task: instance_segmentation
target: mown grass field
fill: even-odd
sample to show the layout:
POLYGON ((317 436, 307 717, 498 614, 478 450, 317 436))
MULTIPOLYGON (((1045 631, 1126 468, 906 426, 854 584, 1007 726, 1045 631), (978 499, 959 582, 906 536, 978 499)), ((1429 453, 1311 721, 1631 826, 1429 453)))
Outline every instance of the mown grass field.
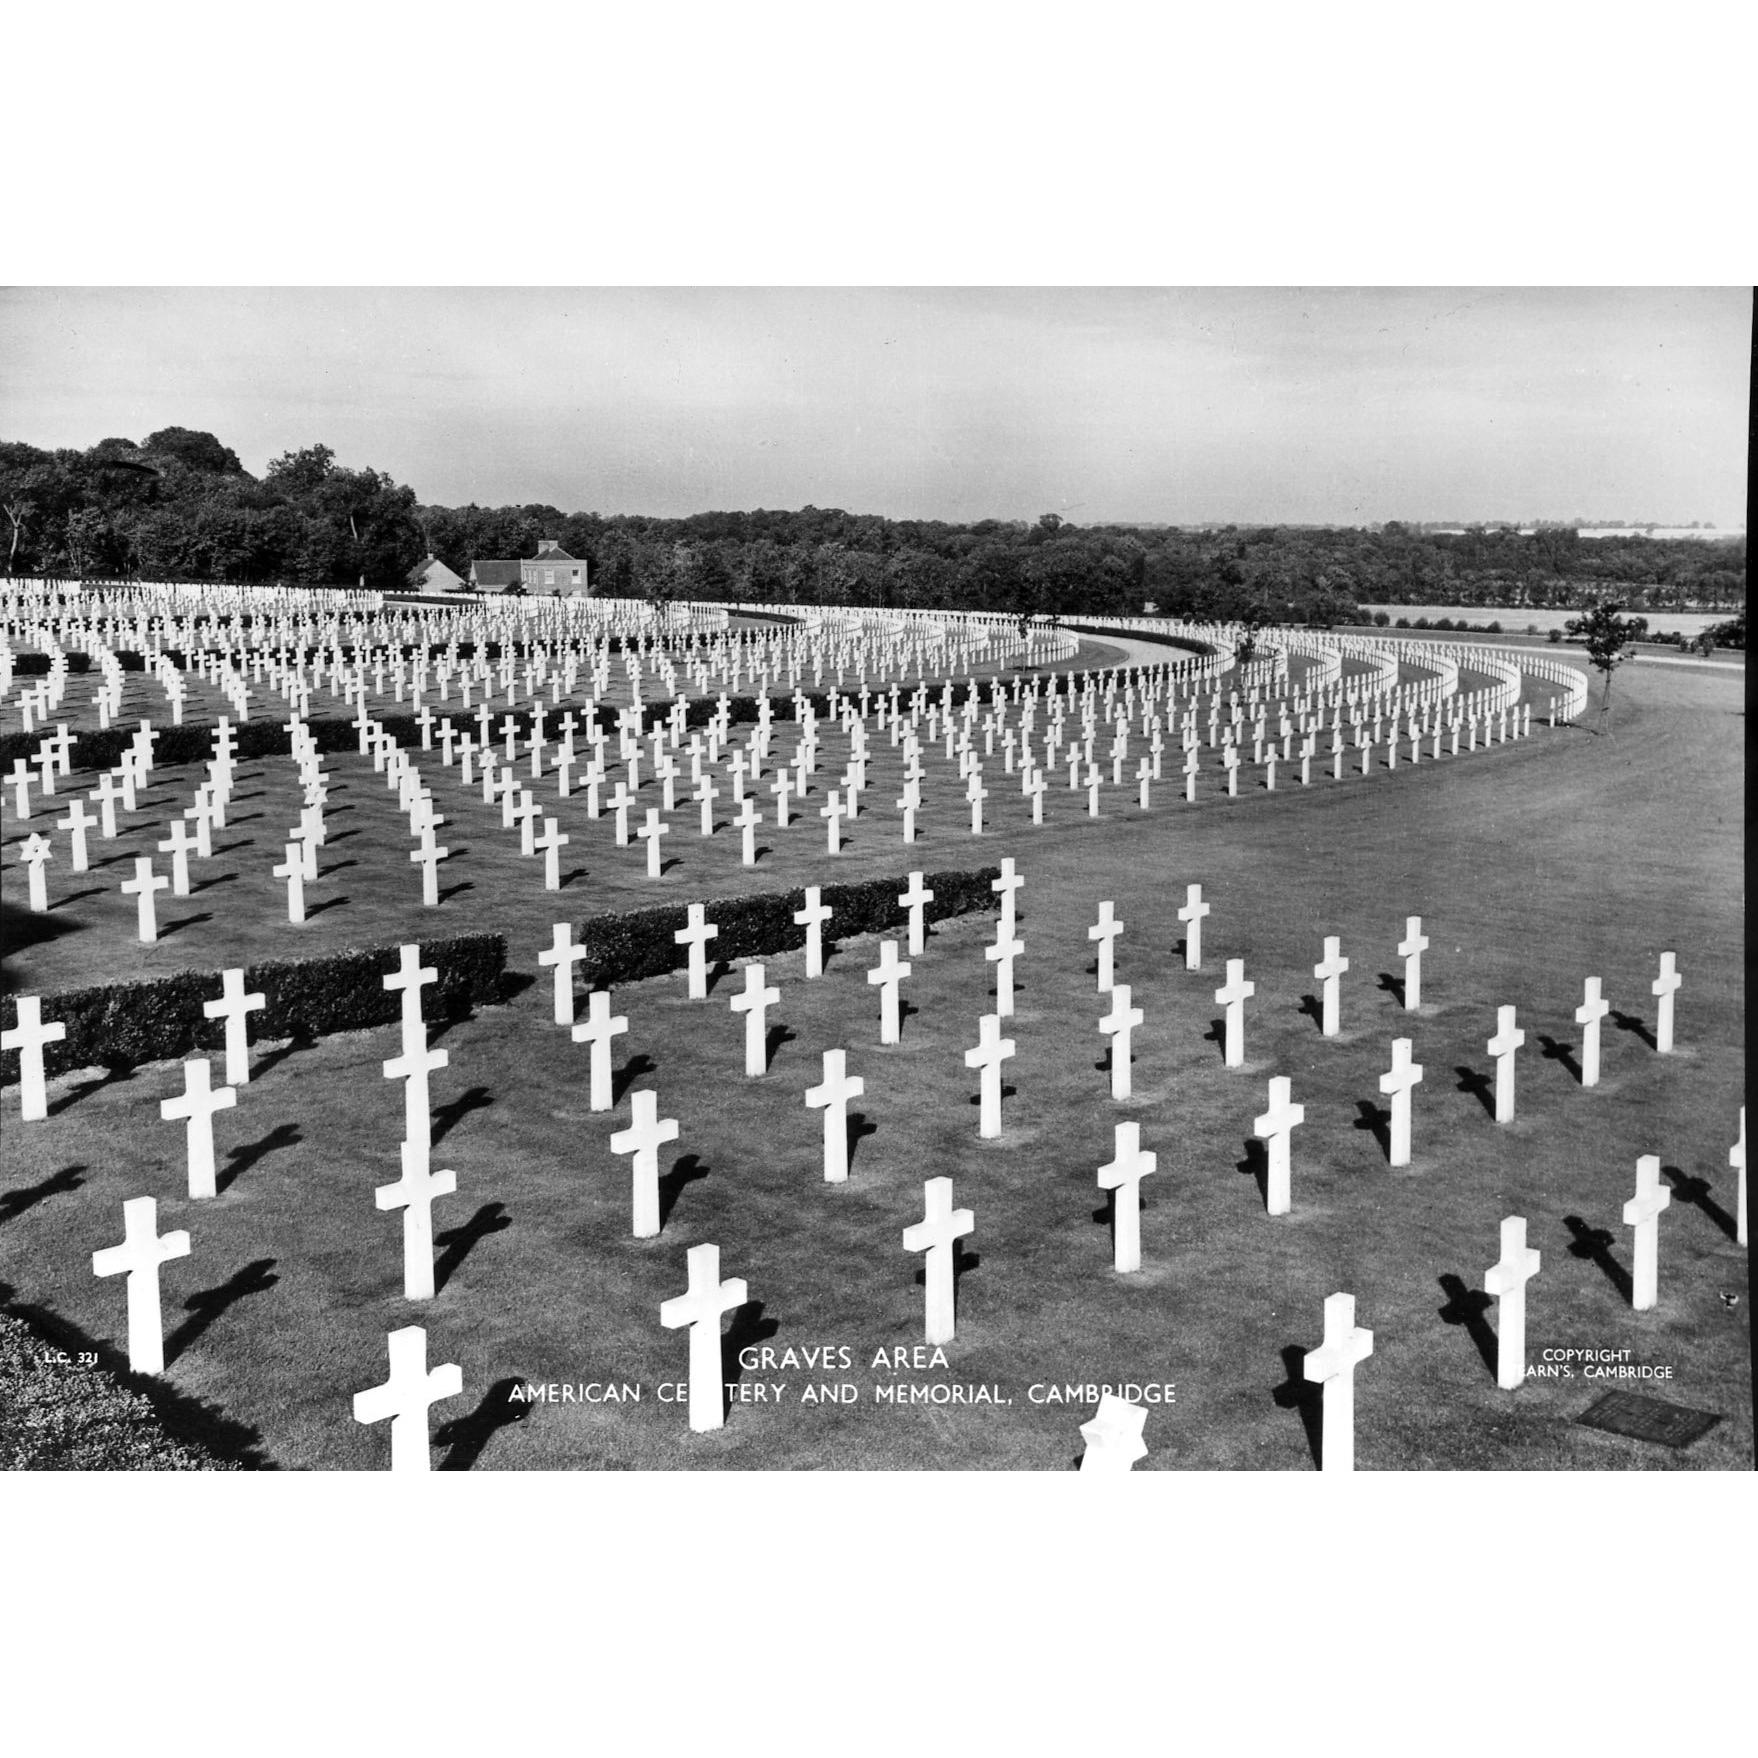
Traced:
MULTIPOLYGON (((379 1075, 394 1030, 269 1049, 218 1132, 222 1194, 202 1204, 183 1196, 182 1126, 158 1121, 157 1102, 182 1088, 174 1065, 57 1083, 48 1122, 7 1130, 0 1278, 25 1314, 48 1314, 111 1361, 123 1334, 121 1286, 91 1277, 90 1252, 118 1239, 123 1199, 156 1194, 162 1228, 189 1227, 193 1254, 165 1271, 169 1398, 232 1450, 290 1469, 382 1467, 387 1437, 353 1423, 351 1394, 383 1379, 387 1329, 426 1324, 432 1361, 458 1361, 465 1392, 434 1412, 435 1462, 482 1469, 1067 1469, 1089 1408, 1030 1402, 1032 1385, 1133 1382, 1177 1388, 1147 1419, 1148 1469, 1311 1469, 1317 1411, 1298 1362, 1319 1340, 1325 1295, 1353 1291, 1376 1348, 1357 1376, 1357 1465, 1365 1469, 1732 1469, 1752 1464, 1747 1320, 1728 1166, 1743 1081, 1742 694, 1731 679, 1633 669, 1620 677, 1612 732, 1558 731, 1454 761, 1091 823, 1075 813, 902 854, 890 832, 871 872, 1016 858, 1026 881, 1003 1139, 978 1140, 974 1077, 962 1064, 991 989, 984 921, 947 924, 914 966, 901 1046, 879 1047, 874 940, 843 945, 816 982, 795 953, 767 966, 782 992, 769 1074, 746 1081, 730 972, 705 1003, 685 1001, 682 974, 620 989, 617 1110, 588 1111, 584 1051, 550 1021, 549 979, 436 1035, 451 1064, 433 1079, 437 1158, 459 1181, 434 1211, 441 1287, 431 1304, 402 1300, 400 1218, 374 1209, 373 1187, 397 1177, 401 1093, 379 1075), (1605 1388, 1576 1378, 1499 1392, 1490 1363, 1494 1315, 1475 1297, 1507 1213, 1525 1213, 1544 1268, 1529 1291, 1528 1348, 1621 1348, 1676 1377, 1642 1389, 1724 1417, 1682 1454, 1594 1432, 1572 1420, 1605 1388), (752 1299, 729 1325, 728 1374, 741 1388, 723 1431, 695 1437, 657 1388, 682 1378, 687 1344, 657 1318, 703 1240, 752 1299), (893 1374, 872 1356, 921 1339, 920 1264, 899 1243, 936 1174, 973 1213, 946 1365, 893 1374), (1105 897, 1125 923, 1116 970, 1148 1017, 1136 1037, 1133 1099, 1111 1101, 1087 928, 1105 897), (664 1229, 650 1242, 630 1238, 628 1164, 608 1151, 634 1086, 653 1087, 681 1137, 662 1153, 664 1229), (1097 1170, 1129 1117, 1160 1164, 1144 1187, 1143 1272, 1117 1277, 1097 1170), (1623 1208, 1639 1153, 1659 1153, 1676 1195, 1662 1222, 1659 1310, 1631 1312, 1623 1208), (1308 1116, 1294 1139, 1293 1214, 1265 1217, 1250 1130, 1272 1074, 1287 1073, 1308 1116), (848 1185, 822 1183, 819 1116, 802 1099, 836 1044, 866 1085, 848 1185), (1405 1034, 1422 1065, 1411 1168, 1387 1166, 1377 1082, 1405 1034), (1481 1094, 1497 1005, 1511 1001, 1526 1031, 1517 1122, 1498 1129, 1481 1094), (1243 1071, 1222 1068, 1213 993, 1231 956, 1254 982, 1243 1071), (1579 1087, 1573 1012, 1590 974, 1611 1000, 1600 1089, 1579 1087), (1323 1040, 1307 1000, 1327 933, 1349 958, 1341 1040, 1323 1040), (1663 948, 1679 956, 1678 1055, 1654 1054, 1649 983, 1663 948), (507 1396, 525 1382, 641 1386, 641 1402, 524 1406, 507 1396), (740 1370, 738 1348, 846 1347, 850 1371, 740 1370), (1394 948, 1411 913, 1431 935, 1420 1014, 1401 1008, 1394 948), (1200 974, 1184 971, 1175 911, 1193 881, 1211 902, 1200 974), (879 1386, 987 1386, 1009 1402, 893 1407, 879 1386), (823 1379, 855 1385, 854 1404, 806 1405, 799 1389, 823 1379), (744 1401, 779 1380, 781 1401, 744 1401)), ((487 886, 461 925, 499 925, 502 893, 487 886)), ((544 893, 517 906, 547 923, 544 893)))

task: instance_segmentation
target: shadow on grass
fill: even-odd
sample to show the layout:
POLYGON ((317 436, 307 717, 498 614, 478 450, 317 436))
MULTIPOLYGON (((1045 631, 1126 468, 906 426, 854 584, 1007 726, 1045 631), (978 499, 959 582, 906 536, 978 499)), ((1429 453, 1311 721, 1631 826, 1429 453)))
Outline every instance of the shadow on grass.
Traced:
POLYGON ((1619 1030, 1636 1035, 1651 1049, 1659 1050, 1657 1040, 1653 1032, 1640 1016, 1612 1010, 1610 1016, 1613 1023, 1619 1030))
POLYGON ((1300 1417, 1311 1458, 1315 1466, 1322 1466, 1322 1385, 1305 1379, 1303 1367, 1308 1348, 1300 1344, 1283 1345, 1280 1352, 1285 1371, 1284 1381, 1272 1389, 1271 1395, 1278 1408, 1296 1411, 1300 1417))
POLYGON ((797 1041, 799 1035, 785 1024, 778 1024, 768 1028, 765 1040, 765 1056, 766 1068, 773 1063, 774 1056, 783 1045, 797 1041))
POLYGON ((731 1324, 722 1340, 722 1379, 727 1385, 738 1384, 743 1371, 739 1358, 740 1352, 751 1346, 772 1339, 781 1328, 778 1320, 764 1316, 765 1302, 748 1301, 733 1312, 731 1324))
POLYGON ((327 911, 347 904, 349 899, 344 896, 327 899, 316 905, 307 907, 305 914, 308 921, 312 918, 327 911))
POLYGON ((1244 1139, 1245 1155, 1235 1164, 1237 1173, 1251 1176, 1255 1179, 1261 1199, 1267 1210, 1269 1172, 1268 1145, 1265 1140, 1254 1137, 1244 1139))
POLYGON ((167 1364, 176 1360, 237 1301, 268 1290, 281 1280, 274 1272, 275 1258, 263 1258, 244 1266, 224 1283, 197 1293, 184 1302, 184 1308, 191 1316, 165 1338, 164 1349, 167 1364))
POLYGON ((1356 1100, 1358 1116, 1352 1127, 1357 1130, 1371 1133, 1389 1163, 1391 1152, 1390 1124, 1391 1111, 1368 1100, 1356 1100))
POLYGON ((705 976, 705 994, 710 997, 714 995, 718 985, 723 978, 731 975, 734 968, 730 961, 723 959, 715 959, 708 964, 705 976))
POLYGON ((81 931, 81 925, 72 922, 53 919, 52 913, 21 910, 0 899, 0 947, 4 947, 4 956, 9 957, 30 947, 81 931))
POLYGON ((491 1234, 506 1230, 512 1223, 501 1202, 494 1201, 481 1206, 469 1220, 435 1235, 435 1245, 441 1248, 434 1270, 435 1293, 440 1292, 477 1243, 491 1234))
MULTIPOLYGON (((982 1263, 982 1254, 967 1250, 962 1241, 953 1241, 953 1274, 955 1298, 959 1281, 965 1275, 976 1271, 982 1263)), ((926 1288, 927 1267, 925 1260, 918 1263, 912 1279, 916 1286, 926 1288)), ((1109 1206, 1107 1205, 1107 1218, 1109 1218, 1109 1206)))
POLYGON ((358 861, 352 858, 333 862, 321 868, 319 874, 319 878, 328 878, 342 870, 359 865, 358 861))
POLYGON ((1559 1040, 1547 1034, 1538 1034, 1537 1042, 1545 1059, 1559 1062, 1578 1082, 1581 1078, 1582 1071, 1571 1044, 1559 1040))
POLYGON ((1728 1239, 1737 1241, 1737 1221, 1708 1194, 1712 1186, 1706 1178, 1686 1175, 1680 1167, 1668 1165, 1662 1167, 1662 1175, 1669 1180, 1681 1201, 1697 1208, 1720 1229, 1728 1239))
POLYGON ((1485 1291, 1470 1289, 1456 1273, 1448 1272, 1439 1276, 1438 1282, 1448 1302, 1436 1314, 1449 1326, 1463 1326, 1492 1377, 1496 1375, 1498 1368, 1498 1340, 1486 1317, 1494 1298, 1485 1291))
POLYGON ((494 1101, 490 1089, 477 1084, 433 1111, 433 1127, 430 1138, 431 1145, 436 1146, 467 1116, 475 1111, 489 1107, 494 1101))
POLYGON ((1495 1114, 1494 1079, 1492 1075, 1465 1065, 1455 1065, 1454 1072, 1459 1078, 1456 1090, 1474 1095, 1483 1106, 1493 1121, 1495 1114))
POLYGON ((1323 1007, 1321 997, 1310 993, 1302 994, 1297 1010, 1299 1014, 1309 1017, 1317 1024, 1322 1032, 1323 1026, 1323 1007))
POLYGON ((128 1366, 126 1353, 44 1308, 17 1301, 13 1286, 0 1281, 0 1309, 21 1320, 56 1347, 71 1354, 88 1353, 119 1382, 148 1400, 165 1434, 247 1469, 276 1469, 262 1450, 261 1431, 228 1417, 217 1407, 178 1391, 160 1376, 133 1374, 128 1366))
POLYGON ((1569 1249, 1571 1256, 1596 1263, 1626 1301, 1633 1299, 1633 1282, 1631 1276, 1610 1253, 1614 1237, 1608 1230, 1592 1227, 1579 1215, 1566 1215, 1562 1222, 1573 1238, 1569 1249))
POLYGON ((192 895, 198 895, 220 885, 236 882, 238 874, 227 872, 205 879, 199 884, 192 887, 192 895))
POLYGON ((83 1173, 88 1169, 84 1163, 74 1163, 34 1184, 0 1194, 0 1225, 5 1225, 42 1201, 59 1194, 69 1194, 84 1184, 83 1173))
POLYGON ((660 1224, 663 1229, 684 1189, 690 1184, 708 1178, 711 1169, 698 1154, 689 1153, 680 1157, 669 1171, 658 1179, 658 1211, 660 1224))
POLYGON ((1379 989, 1390 994, 1403 1006, 1406 1000, 1405 982, 1402 976, 1388 972, 1380 972, 1377 977, 1377 985, 1379 989))
POLYGON ((265 1054, 251 1066, 253 1080, 274 1068, 294 1054, 317 1049, 317 1038, 309 1036, 301 1036, 288 1040, 265 1054))
POLYGON ((534 973, 508 970, 502 973, 498 989, 497 1000, 503 1003, 511 1001, 535 986, 538 979, 534 973))
POLYGON ((558 889, 567 889, 576 879, 585 880, 589 875, 589 869, 582 867, 575 867, 559 877, 558 889))
POLYGON ((475 1465, 495 1432, 526 1420, 532 1406, 522 1401, 513 1401, 511 1394, 525 1383, 517 1376, 509 1376, 492 1383, 472 1413, 443 1422, 434 1432, 433 1442, 449 1449, 437 1468, 443 1471, 465 1471, 475 1465))
POLYGON ((91 887, 84 890, 74 892, 53 901, 49 907, 51 911, 67 908, 86 899, 106 895, 107 887, 91 887))
POLYGON ((851 1173, 858 1153, 859 1144, 865 1139, 879 1133, 879 1126, 862 1111, 849 1111, 846 1118, 847 1132, 847 1161, 851 1173))
POLYGON ((223 1193, 245 1171, 269 1154, 281 1148, 298 1144, 303 1139, 296 1124, 283 1122, 257 1141, 229 1149, 227 1156, 228 1164, 217 1172, 215 1182, 217 1193, 223 1193))
POLYGON ((658 1067, 644 1051, 634 1054, 619 1070, 613 1070, 611 1096, 613 1106, 619 1104, 635 1080, 646 1076, 658 1074, 658 1067))
POLYGON ((158 940, 164 940, 187 928, 213 920, 211 912, 199 912, 192 915, 181 917, 173 921, 160 923, 157 929, 158 940))
POLYGON ((108 1086, 132 1079, 133 1069, 126 1065, 116 1065, 106 1069, 103 1074, 78 1083, 47 1107, 48 1115, 57 1115, 75 1104, 108 1086))
POLYGON ((437 893, 440 903, 445 903, 455 896, 474 889, 473 881, 465 880, 453 885, 442 888, 437 893))
POLYGON ((1224 1016, 1210 1020, 1208 1029, 1203 1035, 1203 1041, 1213 1042, 1220 1052, 1224 1062, 1226 1042, 1226 1022, 1224 1016))

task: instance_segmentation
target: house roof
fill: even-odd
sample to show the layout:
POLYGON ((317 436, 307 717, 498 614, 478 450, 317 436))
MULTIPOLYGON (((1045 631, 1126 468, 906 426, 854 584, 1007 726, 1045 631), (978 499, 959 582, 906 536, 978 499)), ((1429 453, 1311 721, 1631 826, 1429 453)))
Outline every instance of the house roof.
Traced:
POLYGON ((579 560, 558 547, 553 547, 541 550, 529 561, 548 563, 562 562, 577 563, 579 560))
POLYGON ((516 560, 473 560, 470 578, 479 585, 502 585, 519 583, 521 579, 521 563, 516 560))
POLYGON ((437 572, 452 579, 461 578, 451 569, 436 557, 429 555, 418 565, 410 570, 406 577, 406 583, 411 585, 425 583, 437 572))

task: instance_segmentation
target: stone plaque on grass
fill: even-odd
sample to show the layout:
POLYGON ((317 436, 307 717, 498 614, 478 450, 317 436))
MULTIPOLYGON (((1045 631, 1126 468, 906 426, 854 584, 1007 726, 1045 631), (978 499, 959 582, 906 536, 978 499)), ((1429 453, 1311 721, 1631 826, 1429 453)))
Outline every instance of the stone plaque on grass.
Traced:
POLYGON ((1722 1421, 1719 1414, 1700 1411, 1641 1394, 1615 1391, 1605 1394, 1574 1420, 1579 1424, 1614 1434, 1658 1443, 1682 1450, 1722 1421))

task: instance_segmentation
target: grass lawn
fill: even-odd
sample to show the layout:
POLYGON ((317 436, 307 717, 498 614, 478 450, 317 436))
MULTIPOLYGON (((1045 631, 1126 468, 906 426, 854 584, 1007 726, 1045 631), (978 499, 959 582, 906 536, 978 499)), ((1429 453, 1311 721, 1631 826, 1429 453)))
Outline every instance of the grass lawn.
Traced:
MULTIPOLYGON (((432 1362, 458 1361, 465 1392, 434 1411, 435 1462, 484 1468, 1069 1468, 1090 1406, 1031 1402, 1030 1387, 1124 1382, 1176 1388, 1148 1417, 1146 1468, 1311 1469, 1317 1408, 1298 1374, 1331 1291, 1350 1290, 1376 1347, 1356 1377, 1360 1468, 1750 1468, 1748 1315, 1722 1298, 1747 1286, 1727 1159, 1743 1089, 1742 694, 1718 673, 1632 669, 1619 677, 1612 735, 1571 730, 1368 778, 1183 804, 1170 770, 1151 814, 1112 799, 1097 825, 1054 778, 1044 828, 1002 787, 993 832, 973 842, 961 799, 932 814, 913 858, 899 840, 883 763, 849 855, 828 860, 820 823, 766 836, 775 853, 747 874, 727 831, 704 841, 681 810, 667 850, 681 865, 655 884, 601 822, 572 847, 588 871, 558 898, 544 892, 476 796, 446 829, 472 885, 417 925, 506 928, 521 972, 562 914, 1015 857, 1026 881, 1003 1139, 978 1140, 975 1077, 962 1063, 991 988, 984 920, 947 923, 914 965, 901 1045, 879 1047, 874 940, 845 944, 814 983, 797 953, 768 963, 782 993, 769 1074, 745 1079, 733 972, 693 1004, 679 975, 619 989, 618 1106, 597 1116, 587 1106, 584 1051, 550 1021, 548 973, 512 1000, 435 1034, 451 1061, 433 1080, 437 1164, 457 1170, 458 1192, 436 1204, 437 1299, 403 1301, 399 1218, 375 1210, 372 1189, 397 1178, 401 1097, 378 1068, 397 1048, 393 1030, 268 1049, 218 1131, 221 1195, 185 1200, 181 1125, 159 1122, 156 1104, 182 1087, 174 1065, 55 1083, 47 1122, 8 1128, 0 1247, 12 1300, 113 1362, 123 1331, 121 1286, 90 1275, 90 1253, 119 1239, 123 1199, 157 1195, 161 1229, 189 1227, 193 1253, 164 1271, 168 1389, 192 1408, 224 1411, 234 1446, 290 1469, 382 1467, 388 1439, 352 1421, 351 1394, 384 1379, 386 1330, 424 1323, 432 1362), (1605 1386, 1576 1377, 1498 1391, 1480 1288, 1508 1213, 1524 1214, 1544 1268, 1529 1290, 1528 1348, 1622 1349, 1675 1377, 1635 1388, 1723 1415, 1719 1427, 1679 1454, 1574 1424, 1605 1386), (703 1240, 751 1292, 727 1339, 735 1401, 723 1431, 696 1437, 659 1388, 683 1379, 687 1343, 657 1319, 703 1240), (936 1174, 976 1216, 959 1277, 959 1330, 942 1366, 875 1367, 875 1353, 921 1340, 920 1263, 899 1242, 936 1174), (1111 1101, 1087 929, 1106 898, 1126 924, 1116 968, 1143 1009, 1131 1101, 1111 1101), (608 1150, 635 1086, 653 1087, 681 1134, 662 1154, 662 1235, 630 1238, 628 1164, 608 1150), (1160 1166, 1144 1186, 1143 1272, 1117 1277, 1097 1170, 1129 1117, 1160 1166), (1660 1154, 1675 1200, 1661 1221, 1659 1309, 1631 1312, 1624 1204, 1640 1153, 1660 1154), (835 1045, 865 1082, 849 1183, 822 1183, 820 1115, 802 1102, 835 1045), (1265 1217, 1251 1127, 1276 1072, 1294 1080, 1293 1214, 1265 1217), (1388 1168, 1377 1081, 1402 1034, 1421 1063, 1411 1168, 1388 1168), (1497 1128, 1482 1093, 1497 1005, 1512 1002, 1526 1031, 1517 1122, 1497 1128), (1243 1071, 1222 1068, 1213 993, 1231 956, 1253 982, 1243 1071), (1600 1088, 1579 1087, 1574 1009, 1591 974, 1611 1000, 1600 1088), (1350 959, 1340 1040, 1323 1040, 1307 999, 1327 933, 1350 959), (1678 1055, 1654 1054, 1649 988, 1662 948, 1679 953, 1678 1055), (1402 1010, 1394 948, 1411 913, 1430 934, 1420 1014, 1402 1010), (524 1383, 639 1387, 640 1401, 528 1405, 507 1396, 524 1383), (1211 902, 1200 974, 1184 970, 1176 910, 1193 881, 1211 902), (847 1350, 848 1368, 739 1368, 739 1348, 847 1350), (894 1406, 879 1390, 941 1384, 990 1388, 996 1402, 894 1406), (854 1402, 804 1403, 817 1382, 853 1386, 854 1402)), ((348 791, 312 902, 347 897, 299 933, 286 929, 277 883, 244 871, 161 913, 213 916, 131 956, 107 896, 82 900, 80 930, 22 950, 23 986, 76 987, 67 974, 165 959, 213 966, 339 935, 369 945, 412 932, 402 826, 367 766, 332 762, 348 791)), ((238 804, 278 830, 292 765, 249 764, 238 804)))

